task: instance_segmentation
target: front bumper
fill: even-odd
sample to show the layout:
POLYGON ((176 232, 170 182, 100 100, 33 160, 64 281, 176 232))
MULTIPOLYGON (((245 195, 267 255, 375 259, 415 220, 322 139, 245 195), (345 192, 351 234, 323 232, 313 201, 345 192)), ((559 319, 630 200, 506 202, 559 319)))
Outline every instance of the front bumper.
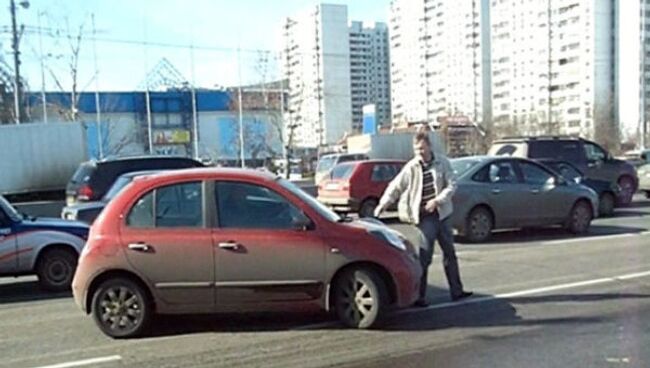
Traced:
POLYGON ((650 172, 646 172, 644 173, 639 175, 639 187, 638 185, 639 190, 644 191, 650 191, 650 172))
POLYGON ((330 207, 336 211, 345 212, 356 212, 359 210, 360 202, 353 198, 330 197, 322 196, 318 196, 317 200, 326 205, 330 207))

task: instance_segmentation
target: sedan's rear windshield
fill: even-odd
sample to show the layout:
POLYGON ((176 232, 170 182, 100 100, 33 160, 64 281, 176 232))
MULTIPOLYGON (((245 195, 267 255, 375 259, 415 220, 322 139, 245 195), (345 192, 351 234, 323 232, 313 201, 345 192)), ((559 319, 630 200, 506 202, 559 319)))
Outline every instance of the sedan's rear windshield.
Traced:
POLYGON ((335 166, 333 170, 332 169, 331 178, 334 179, 346 179, 350 178, 356 166, 355 164, 340 164, 336 166, 335 166))
POLYGON ((88 163, 84 163, 79 166, 73 175, 71 179, 72 183, 81 183, 88 182, 93 171, 94 171, 95 167, 94 165, 88 163))

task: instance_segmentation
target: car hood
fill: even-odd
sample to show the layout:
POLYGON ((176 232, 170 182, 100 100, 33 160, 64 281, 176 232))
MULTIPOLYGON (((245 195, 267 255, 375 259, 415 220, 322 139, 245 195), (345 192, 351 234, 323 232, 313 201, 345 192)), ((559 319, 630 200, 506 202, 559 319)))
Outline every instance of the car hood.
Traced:
POLYGON ((77 212, 86 210, 101 209, 105 207, 106 206, 106 202, 102 201, 94 201, 92 202, 78 202, 74 204, 64 207, 63 211, 66 212, 77 212))
POLYGON ((34 218, 30 219, 24 219, 19 225, 22 230, 49 230, 67 232, 79 236, 86 237, 89 230, 89 226, 83 222, 65 220, 56 218, 34 218))
POLYGON ((421 232, 415 232, 414 236, 408 236, 396 230, 391 228, 379 220, 374 218, 362 218, 346 224, 346 225, 367 231, 368 232, 380 232, 384 234, 387 239, 399 239, 407 242, 415 247, 420 247, 424 239, 420 237, 421 232))

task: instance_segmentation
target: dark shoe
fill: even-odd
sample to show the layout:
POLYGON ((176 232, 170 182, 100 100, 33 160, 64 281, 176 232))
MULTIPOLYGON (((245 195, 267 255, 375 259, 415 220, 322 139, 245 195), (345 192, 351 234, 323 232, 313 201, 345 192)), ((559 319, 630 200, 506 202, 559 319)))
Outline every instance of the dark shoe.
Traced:
POLYGON ((471 292, 463 291, 463 292, 457 295, 452 296, 452 301, 458 301, 469 297, 473 295, 475 293, 471 292))
POLYGON ((413 305, 414 307, 423 308, 427 307, 430 305, 428 301, 426 299, 422 298, 423 299, 418 299, 413 305))

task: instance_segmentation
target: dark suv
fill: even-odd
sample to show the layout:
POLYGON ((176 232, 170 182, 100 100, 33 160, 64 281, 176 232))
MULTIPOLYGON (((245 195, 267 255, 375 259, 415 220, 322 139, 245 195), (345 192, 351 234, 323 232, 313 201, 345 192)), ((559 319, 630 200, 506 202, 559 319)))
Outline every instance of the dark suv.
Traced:
POLYGON ((556 160, 569 162, 579 169, 588 178, 617 183, 621 189, 621 193, 618 204, 623 205, 629 204, 638 187, 638 178, 635 168, 627 162, 613 158, 611 154, 594 142, 582 138, 558 136, 550 137, 517 137, 501 139, 494 142, 488 152, 489 155, 506 155, 541 160, 556 160))
POLYGON ((128 157, 85 162, 80 165, 68 183, 66 189, 66 202, 68 206, 78 202, 97 201, 101 199, 119 176, 126 173, 138 171, 153 170, 181 169, 186 168, 205 167, 202 163, 193 159, 184 157, 164 156, 141 156, 137 157, 128 157))

